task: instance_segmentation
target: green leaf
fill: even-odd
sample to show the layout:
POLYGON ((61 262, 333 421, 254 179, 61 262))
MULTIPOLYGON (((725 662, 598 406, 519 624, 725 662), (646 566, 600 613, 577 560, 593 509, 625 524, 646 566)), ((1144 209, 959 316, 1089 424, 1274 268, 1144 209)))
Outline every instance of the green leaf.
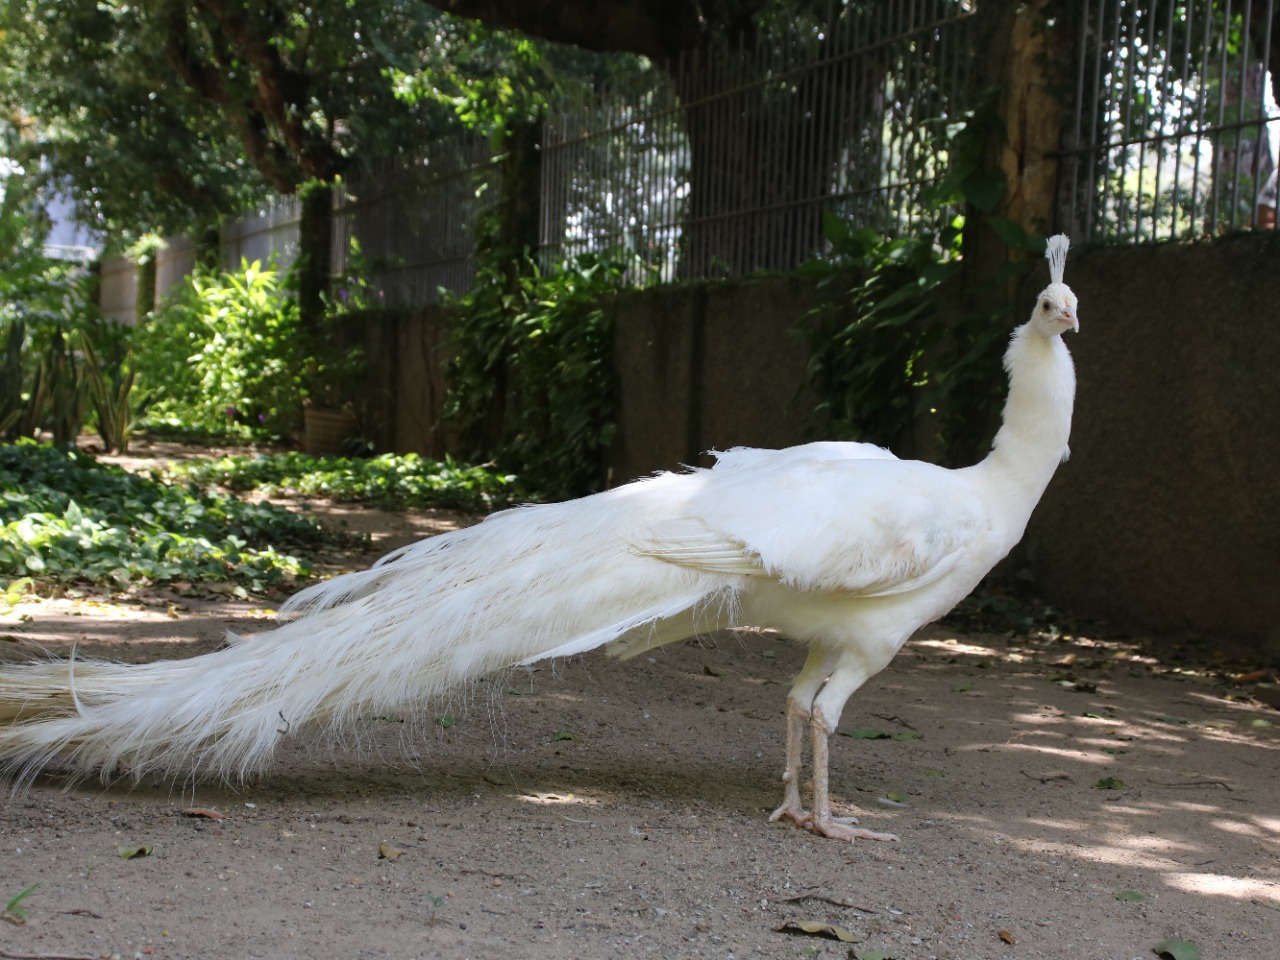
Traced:
POLYGON ((1193 721, 1187 718, 1175 716, 1163 715, 1152 716, 1153 720, 1164 723, 1175 725, 1191 725, 1193 721))
POLYGON ((1043 253, 1045 246, 1045 238, 1029 233, 1020 226, 1012 221, 1003 218, 993 217, 988 217, 986 222, 1005 244, 1012 248, 1037 253, 1043 253))
POLYGON ((979 173, 973 173, 961 180, 959 190, 965 199, 983 213, 990 213, 1005 195, 1008 189, 1008 181, 1003 171, 997 169, 979 173))
POLYGON ((1108 777, 1098 780, 1094 785, 1095 789, 1112 790, 1121 790, 1126 788, 1125 782, 1113 777, 1108 777))
POLYGON ((129 847, 121 846, 117 848, 117 856, 127 860, 143 858, 149 856, 152 852, 152 847, 148 846, 129 847))
POLYGON ((853 949, 851 953, 855 960, 898 960, 897 954, 890 950, 859 950, 853 949))
POLYGON ((1183 940, 1173 939, 1160 942, 1153 946, 1152 950, 1157 956, 1171 960, 1200 960, 1201 954, 1200 948, 1193 943, 1183 940))
POLYGON ((958 683, 952 687, 952 692, 968 692, 974 690, 974 685, 973 681, 967 681, 958 683))
POLYGON ((574 733, 567 731, 559 731, 552 735, 552 742, 567 741, 575 741, 579 738, 574 733))
POLYGON ((805 921, 788 921, 774 929, 778 932, 799 935, 813 936, 836 940, 846 943, 856 943, 866 939, 852 933, 845 928, 823 921, 805 921))
POLYGON ((27 915, 25 910, 19 907, 19 904, 43 885, 43 882, 38 882, 21 891, 8 900, 4 911, 24 921, 27 915))
POLYGON ((1127 889, 1119 891, 1115 895, 1116 899, 1123 902, 1140 902, 1145 899, 1144 895, 1136 891, 1127 889))
POLYGON ((850 235, 850 228, 844 219, 829 209, 823 209, 822 214, 822 230, 824 238, 835 246, 840 246, 846 242, 850 235))
POLYGON ((855 728, 851 729, 838 731, 839 735, 855 739, 888 739, 890 735, 878 729, 870 728, 855 728))
POLYGON ((449 715, 443 715, 435 718, 434 723, 443 729, 447 729, 455 725, 458 719, 449 715))

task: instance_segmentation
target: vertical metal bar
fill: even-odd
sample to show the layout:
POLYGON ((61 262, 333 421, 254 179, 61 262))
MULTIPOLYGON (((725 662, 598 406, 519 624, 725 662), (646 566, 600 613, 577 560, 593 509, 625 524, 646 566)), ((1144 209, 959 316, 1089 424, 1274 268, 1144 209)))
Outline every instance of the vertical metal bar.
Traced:
MULTIPOLYGON (((1259 129, 1259 142, 1267 146, 1267 154, 1274 168, 1276 158, 1271 156, 1270 145, 1270 129, 1271 119, 1268 114, 1266 104, 1266 96, 1272 66, 1270 60, 1270 42, 1264 46, 1262 67, 1263 81, 1259 99, 1259 116, 1265 118, 1259 129)), ((1260 160, 1255 174, 1254 191, 1251 201, 1250 216, 1252 224, 1256 225, 1258 195, 1265 182, 1262 177, 1262 166, 1260 160)), ((1274 23, 1274 0, 1268 0, 1266 8, 1266 24, 1262 35, 1270 39, 1274 23)), ((1262 152, 1260 148, 1256 153, 1260 159, 1262 152)))
POLYGON ((1066 209, 1067 221, 1057 225, 1065 228, 1070 235, 1080 235, 1077 229, 1078 205, 1080 198, 1080 169, 1082 155, 1078 152, 1081 148, 1083 112, 1085 108, 1084 85, 1090 5, 1090 0, 1083 0, 1080 15, 1080 33, 1077 39, 1076 59, 1077 65, 1076 90, 1071 145, 1073 152, 1067 161, 1070 165, 1070 185, 1066 209))
MULTIPOLYGON (((1209 228, 1210 233, 1216 233, 1218 229, 1219 214, 1220 146, 1220 132, 1214 142, 1214 160, 1211 173, 1212 186, 1209 228)), ((1226 107, 1227 56, 1224 44, 1219 64, 1219 79, 1218 102, 1214 126, 1220 130, 1225 120, 1226 107)), ((1224 6, 1223 29, 1224 33, 1228 30, 1231 19, 1231 0, 1226 0, 1224 6)))
MULTIPOLYGON (((1241 60, 1239 68, 1239 91, 1237 111, 1237 124, 1234 136, 1236 147, 1233 164, 1232 177, 1232 194, 1230 227, 1235 228, 1239 223, 1239 201, 1241 170, 1241 150, 1244 140, 1245 109, 1248 101, 1247 88, 1249 73, 1249 44, 1252 6, 1251 0, 1243 0, 1243 21, 1241 33, 1243 40, 1241 44, 1241 60)), ((1253 165, 1256 170, 1256 151, 1253 165)))

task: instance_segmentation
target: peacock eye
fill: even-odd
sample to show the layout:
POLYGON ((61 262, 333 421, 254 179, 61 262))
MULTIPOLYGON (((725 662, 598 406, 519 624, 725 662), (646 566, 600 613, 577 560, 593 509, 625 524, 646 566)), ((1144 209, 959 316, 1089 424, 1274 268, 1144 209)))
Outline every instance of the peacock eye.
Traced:
POLYGON ((1041 310, 1044 312, 1048 312, 1050 309, 1050 304, 1048 300, 1042 300, 1040 306, 1041 310))

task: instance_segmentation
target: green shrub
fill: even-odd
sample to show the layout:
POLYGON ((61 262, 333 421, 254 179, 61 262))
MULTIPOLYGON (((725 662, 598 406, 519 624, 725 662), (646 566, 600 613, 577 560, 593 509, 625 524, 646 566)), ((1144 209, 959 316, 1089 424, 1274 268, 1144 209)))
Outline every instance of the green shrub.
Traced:
POLYGON ((149 395, 148 422, 169 422, 239 439, 262 439, 288 435, 302 419, 303 375, 307 351, 300 324, 296 299, 288 292, 284 277, 272 266, 244 262, 239 270, 221 273, 201 268, 187 278, 178 293, 141 325, 136 338, 137 374, 140 387, 149 395))

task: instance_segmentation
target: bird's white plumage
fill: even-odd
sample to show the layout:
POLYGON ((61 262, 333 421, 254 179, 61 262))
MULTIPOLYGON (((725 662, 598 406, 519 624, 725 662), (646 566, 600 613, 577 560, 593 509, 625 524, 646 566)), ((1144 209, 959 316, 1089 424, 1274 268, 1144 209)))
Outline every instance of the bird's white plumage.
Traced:
POLYGON ((660 475, 575 501, 507 510, 477 525, 397 550, 368 571, 345 575, 302 592, 286 604, 280 628, 191 660, 132 666, 97 661, 20 663, 0 668, 0 761, 11 773, 28 776, 55 758, 77 771, 246 774, 266 765, 276 745, 307 722, 337 729, 359 717, 421 703, 495 670, 602 647, 623 658, 698 633, 745 626, 772 628, 810 646, 809 658, 788 699, 787 797, 777 814, 831 837, 864 836, 832 818, 826 791, 826 739, 851 693, 890 660, 914 630, 950 610, 1013 545, 1066 450, 1075 380, 1061 333, 1078 325, 1075 296, 1061 283, 1067 240, 1054 237, 1048 249, 1052 281, 1005 353, 1011 388, 992 453, 978 465, 958 471, 905 460, 868 444, 818 442, 780 450, 740 448, 718 453, 715 467, 660 475), (802 732, 814 738, 814 809, 805 810, 797 794, 802 732))

